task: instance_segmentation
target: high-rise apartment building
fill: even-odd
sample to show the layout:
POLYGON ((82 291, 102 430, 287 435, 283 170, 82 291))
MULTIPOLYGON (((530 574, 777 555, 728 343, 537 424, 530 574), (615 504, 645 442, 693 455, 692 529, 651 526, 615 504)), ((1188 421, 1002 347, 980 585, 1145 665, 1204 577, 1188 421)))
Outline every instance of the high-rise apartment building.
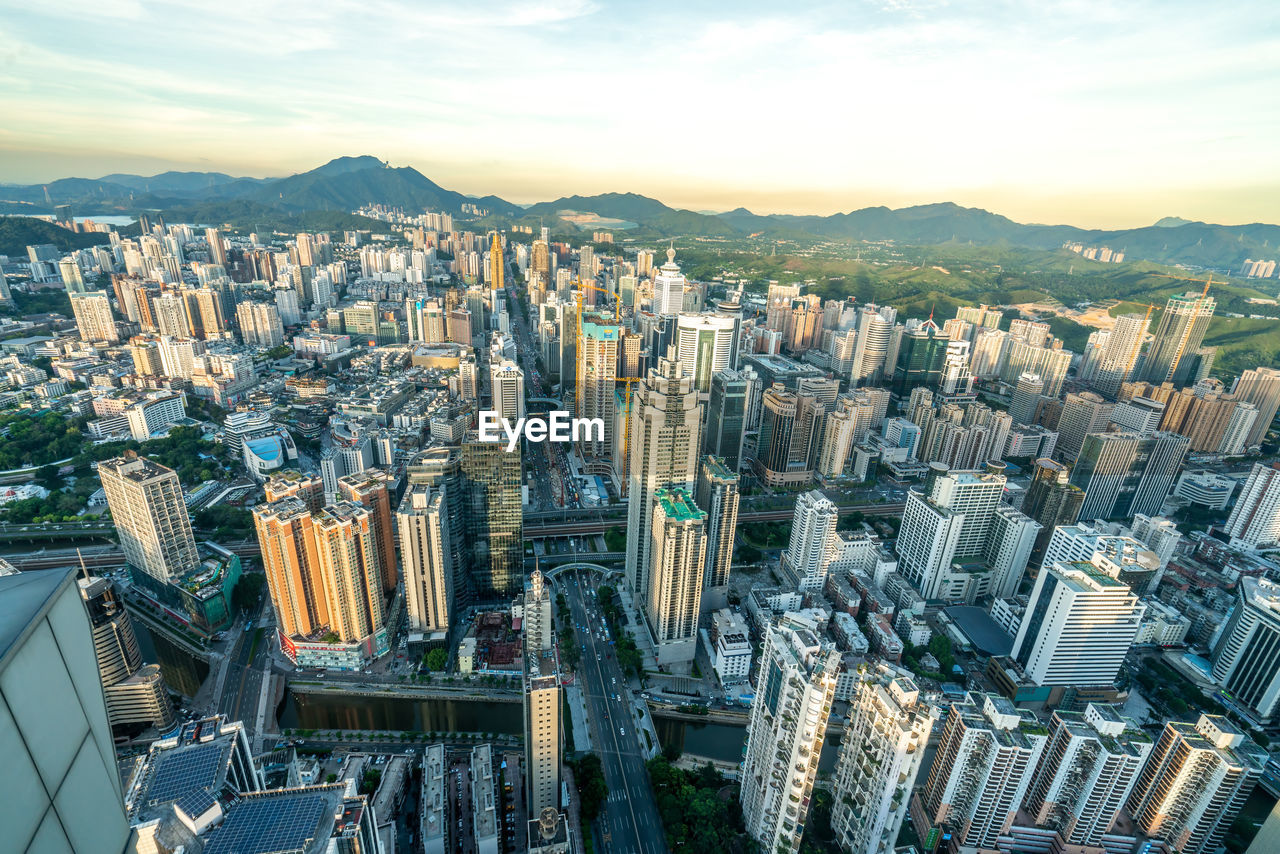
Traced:
POLYGON ((1142 771, 1125 807, 1142 833, 1165 840, 1166 844, 1181 854, 1205 854, 1217 850, 1258 781, 1270 757, 1224 716, 1201 715, 1196 724, 1174 721, 1167 722, 1142 771))
POLYGON ((509 454, 503 444, 470 439, 462 444, 460 469, 464 485, 464 507, 467 537, 471 547, 469 591, 482 600, 508 599, 520 590, 523 566, 522 455, 519 448, 509 454))
POLYGON ((638 601, 649 594, 652 543, 651 526, 656 491, 663 487, 676 486, 689 490, 695 486, 701 439, 701 410, 691 376, 683 374, 678 361, 660 358, 656 367, 650 369, 644 382, 638 385, 631 404, 627 539, 626 578, 638 601))
POLYGON ((397 569, 391 488, 393 482, 385 470, 374 468, 347 474, 337 480, 337 494, 340 499, 362 505, 370 511, 375 545, 375 553, 384 591, 389 593, 395 590, 399 581, 397 569))
POLYGON ((1049 722, 1047 740, 1027 793, 1024 808, 1036 826, 1056 831, 1063 841, 1071 845, 1100 846, 1105 835, 1111 833, 1118 816, 1137 781, 1139 772, 1152 747, 1151 739, 1131 721, 1119 716, 1111 706, 1087 704, 1083 712, 1055 710, 1049 722))
POLYGON ((113 344, 119 343, 120 339, 115 323, 108 296, 105 291, 91 291, 86 293, 74 293, 70 295, 70 301, 81 340, 87 343, 102 342, 113 344))
POLYGON ((1131 378, 1148 325, 1147 315, 1125 314, 1117 317, 1100 355, 1093 375, 1092 386, 1101 394, 1113 399, 1117 396, 1121 386, 1131 378))
POLYGON ((396 520, 400 543, 400 559, 404 579, 409 641, 423 642, 444 640, 449 630, 454 602, 454 553, 450 539, 455 535, 450 527, 445 487, 432 488, 429 484, 418 483, 410 486, 400 503, 396 520))
POLYGON ((219 230, 215 228, 206 228, 205 233, 210 262, 226 269, 230 268, 225 244, 219 230))
POLYGON ((1187 437, 1167 432, 1157 432, 1148 437, 1129 432, 1088 434, 1070 474, 1070 482, 1084 490, 1085 498, 1080 514, 1082 518, 1126 518, 1138 513, 1157 515, 1174 484, 1190 445, 1187 437))
POLYGON ((740 776, 742 810, 747 833, 761 845, 762 850, 772 852, 797 852, 806 820, 839 672, 840 656, 834 649, 823 645, 807 624, 786 614, 766 631, 762 649, 757 689, 752 703, 740 776))
POLYGON ((1143 365, 1142 378, 1157 383, 1169 381, 1180 387, 1188 384, 1195 353, 1201 347, 1216 306, 1216 301, 1206 293, 1199 294, 1192 292, 1170 297, 1158 323, 1143 365))
POLYGON ((1280 542, 1280 464, 1255 463, 1237 498, 1224 528, 1233 548, 1244 549, 1270 548, 1280 542))
POLYGON ((850 702, 849 720, 842 740, 838 762, 833 777, 831 825, 841 849, 852 854, 885 854, 895 850, 895 844, 910 803, 911 796, 930 734, 940 712, 921 697, 919 688, 911 678, 882 667, 859 683, 850 702))
POLYGON ((1104 432, 1108 427, 1114 404, 1104 401, 1102 397, 1091 392, 1067 393, 1057 427, 1059 436, 1056 445, 1056 451, 1061 458, 1069 462, 1075 459, 1079 454, 1086 436, 1093 433, 1104 432))
POLYGON ((1212 677, 1232 698, 1236 705, 1249 709, 1263 725, 1272 723, 1280 712, 1280 585, 1268 579, 1245 576, 1241 578, 1236 593, 1236 601, 1212 651, 1212 677))
POLYGON ((599 431, 588 430, 579 443, 580 454, 587 457, 608 457, 614 446, 614 426, 615 392, 617 387, 619 347, 623 334, 623 327, 584 317, 581 326, 581 348, 577 355, 577 375, 575 389, 576 416, 581 419, 601 419, 604 424, 603 436, 599 431))
POLYGON ((97 470, 126 561, 133 567, 162 583, 166 583, 195 569, 198 563, 197 548, 182 490, 176 472, 130 451, 122 457, 100 461, 97 470))
POLYGON ((89 619, 94 651, 107 708, 110 725, 147 724, 164 733, 174 725, 175 718, 165 682, 157 664, 144 664, 131 621, 110 580, 96 577, 79 579, 78 585, 89 619))
POLYGON ((525 417, 525 379, 523 370, 515 363, 507 360, 502 360, 490 366, 492 408, 499 418, 505 418, 513 425, 520 419, 525 417))
POLYGON ((1044 390, 1044 381, 1037 373, 1023 372, 1019 377, 1012 396, 1012 401, 1009 408, 1009 414, 1015 425, 1027 425, 1034 422, 1035 414, 1044 390))
POLYGON ((692 495, 682 487, 665 487, 655 490, 651 535, 649 584, 645 614, 658 663, 668 669, 686 669, 695 659, 707 550, 707 514, 698 507, 692 495))
POLYGON ((836 505, 819 490, 811 490, 796 498, 788 547, 781 555, 781 570, 797 588, 804 591, 820 591, 825 584, 829 565, 834 556, 838 511, 836 505))
POLYGON ((294 470, 283 470, 273 474, 271 478, 264 484, 265 501, 269 503, 289 497, 299 498, 311 512, 318 512, 324 505, 324 480, 316 474, 304 474, 294 470))
POLYGON ((1018 661, 1029 679, 1042 686, 1087 687, 1112 686, 1133 642, 1146 607, 1127 585, 1103 572, 1091 562, 1056 563, 1038 575, 1011 651, 1011 657, 1018 661))
POLYGON ((1249 447, 1259 445, 1269 429, 1280 406, 1280 369, 1263 366, 1244 371, 1233 385, 1232 394, 1238 400, 1253 404, 1257 408, 1258 414, 1248 434, 1245 445, 1249 447))
POLYGON ((1009 829, 1028 789, 1046 741, 1046 733, 1031 713, 1018 710, 1008 698, 992 694, 969 694, 964 702, 952 703, 931 770, 919 799, 927 826, 917 825, 917 833, 924 833, 926 826, 940 827, 951 833, 953 845, 969 848, 995 849, 998 837, 1009 829))
POLYGON ((704 456, 701 461, 695 493, 696 504, 707 516, 707 541, 704 580, 704 588, 723 588, 728 586, 735 545, 739 502, 739 475, 721 459, 713 456, 704 456))
POLYGON ((530 816, 537 818, 546 809, 559 809, 560 803, 561 733, 562 735, 560 680, 555 648, 551 640, 550 621, 550 590, 540 572, 534 571, 525 590, 524 598, 525 614, 542 614, 544 619, 526 623, 524 659, 524 700, 526 795, 530 816))

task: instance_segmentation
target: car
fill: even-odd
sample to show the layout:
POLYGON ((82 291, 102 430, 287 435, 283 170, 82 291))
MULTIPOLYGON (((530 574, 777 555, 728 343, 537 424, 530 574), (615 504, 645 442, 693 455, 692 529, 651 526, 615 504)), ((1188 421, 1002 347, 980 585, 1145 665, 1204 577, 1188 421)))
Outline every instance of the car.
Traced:
POLYGON ((620 734, 624 736, 625 736, 625 727, 620 726, 620 734))

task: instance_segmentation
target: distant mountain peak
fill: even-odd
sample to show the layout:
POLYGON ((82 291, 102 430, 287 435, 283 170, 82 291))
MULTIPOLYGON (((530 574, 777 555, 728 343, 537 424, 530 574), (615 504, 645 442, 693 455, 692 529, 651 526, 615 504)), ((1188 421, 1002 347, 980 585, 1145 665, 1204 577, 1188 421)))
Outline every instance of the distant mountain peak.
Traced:
POLYGON ((390 168, 388 163, 370 155, 344 156, 335 158, 323 165, 311 171, 316 174, 327 175, 337 175, 377 168, 390 168))
POLYGON ((1170 228, 1179 227, 1185 225, 1194 224, 1195 221, 1185 219, 1180 217, 1172 216, 1168 216, 1160 219, 1154 225, 1155 227, 1166 228, 1170 228))

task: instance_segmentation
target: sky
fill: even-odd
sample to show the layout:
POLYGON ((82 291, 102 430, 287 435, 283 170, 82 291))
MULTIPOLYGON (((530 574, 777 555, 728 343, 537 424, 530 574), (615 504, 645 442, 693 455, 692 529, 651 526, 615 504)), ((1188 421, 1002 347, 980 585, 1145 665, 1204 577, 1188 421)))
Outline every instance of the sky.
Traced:
POLYGON ((417 169, 449 189, 526 203, 575 194, 634 191, 692 210, 724 210, 741 205, 760 213, 819 213, 944 201, 985 208, 1024 222, 1066 222, 1089 227, 1139 227, 1167 215, 1225 223, 1280 220, 1280 3, 1246 0, 1217 4, 1174 0, 987 2, 612 2, 601 0, 468 0, 464 2, 205 0, 0 0, 0 182, 35 183, 62 177, 188 169, 267 177, 305 171, 340 155, 368 155, 417 169))

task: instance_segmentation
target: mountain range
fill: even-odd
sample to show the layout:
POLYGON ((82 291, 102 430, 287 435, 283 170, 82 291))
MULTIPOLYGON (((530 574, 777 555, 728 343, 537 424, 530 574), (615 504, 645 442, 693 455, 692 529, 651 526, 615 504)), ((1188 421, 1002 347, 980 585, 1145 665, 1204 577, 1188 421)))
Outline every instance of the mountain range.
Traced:
POLYGON ((467 203, 489 211, 484 226, 507 223, 550 224, 561 234, 576 227, 558 218, 562 211, 571 210, 635 224, 631 233, 647 238, 667 236, 742 237, 750 235, 856 241, 891 241, 911 245, 970 244, 1052 249, 1071 241, 1125 252, 1128 258, 1235 270, 1247 258, 1272 258, 1280 241, 1280 226, 1258 223, 1227 226, 1167 217, 1150 226, 1121 230, 1084 229, 1068 225, 1023 224, 991 212, 947 202, 902 208, 870 207, 826 216, 760 215, 741 207, 717 215, 673 208, 656 199, 633 193, 570 196, 526 207, 495 196, 473 197, 446 189, 411 167, 394 167, 372 156, 340 157, 313 170, 281 178, 241 178, 218 172, 167 172, 152 176, 113 174, 97 179, 67 178, 36 185, 0 185, 0 213, 51 213, 55 205, 70 204, 77 216, 161 210, 176 217, 216 222, 299 216, 323 211, 343 215, 365 204, 377 203, 410 211, 431 210, 460 214, 467 203))

